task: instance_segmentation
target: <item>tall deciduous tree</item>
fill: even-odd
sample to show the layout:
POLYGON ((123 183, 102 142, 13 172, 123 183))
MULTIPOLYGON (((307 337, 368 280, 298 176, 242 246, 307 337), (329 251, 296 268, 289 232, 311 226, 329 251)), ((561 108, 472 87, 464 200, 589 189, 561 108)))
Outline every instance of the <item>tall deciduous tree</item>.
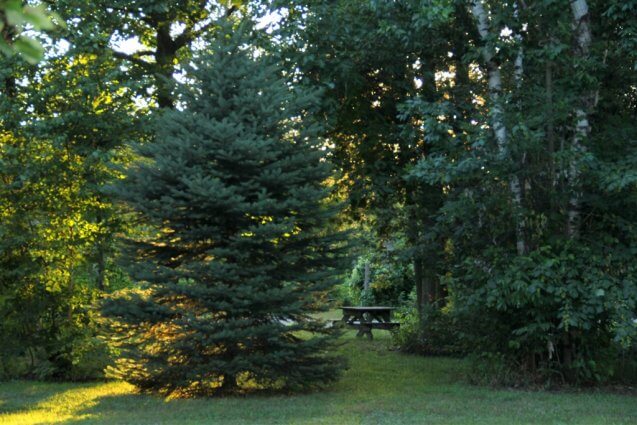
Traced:
MULTIPOLYGON (((504 87, 500 67, 495 59, 496 51, 491 41, 497 38, 490 27, 488 15, 482 0, 472 0, 471 11, 475 17, 479 34, 484 44, 482 48, 482 54, 486 65, 489 93, 491 124, 497 143, 499 154, 506 160, 511 160, 510 153, 510 132, 504 120, 504 87)), ((521 211, 523 202, 522 191, 519 178, 515 171, 507 178, 515 211, 516 231, 516 247, 519 255, 524 255, 527 249, 525 239, 523 223, 524 219, 521 211)), ((515 61, 515 78, 518 86, 523 72, 522 56, 519 52, 515 61)), ((518 46, 518 53, 522 47, 518 46)))
POLYGON ((138 121, 134 116, 133 89, 122 81, 123 74, 111 57, 87 54, 72 48, 62 53, 52 46, 45 59, 34 66, 28 65, 17 56, 2 59, 3 95, 0 104, 0 122, 3 130, 0 145, 0 204, 2 208, 0 255, 0 288, 3 348, 0 352, 0 362, 5 376, 83 379, 102 376, 106 351, 96 335, 95 310, 92 305, 99 291, 107 286, 107 259, 115 232, 122 229, 122 222, 110 202, 101 192, 102 186, 118 176, 112 165, 126 162, 124 144, 139 135, 138 121))
MULTIPOLYGON (((564 379, 605 379, 614 372, 611 364, 635 342, 637 293, 632 255, 636 246, 634 203, 635 114, 634 31, 636 25, 635 2, 577 0, 566 2, 537 1, 440 0, 404 2, 330 2, 319 0, 282 0, 275 3, 286 8, 282 36, 299 54, 295 60, 307 83, 327 87, 323 111, 331 120, 336 156, 349 178, 345 183, 352 195, 364 194, 366 212, 378 218, 388 211, 395 230, 412 233, 413 252, 420 254, 447 283, 447 305, 461 325, 470 351, 496 353, 516 369, 546 379, 546 370, 557 370, 564 379), (417 220, 399 220, 395 217, 411 217, 417 220)), ((419 278, 425 268, 415 255, 416 289, 425 287, 419 278)), ((370 221, 380 234, 387 222, 370 221)))
POLYGON ((392 2, 300 0, 274 2, 288 9, 281 26, 284 53, 300 68, 303 83, 325 88, 322 113, 327 117, 330 139, 335 143, 334 158, 344 175, 338 183, 349 195, 350 212, 352 216, 371 225, 380 240, 390 241, 404 236, 409 241, 402 253, 413 265, 419 311, 436 300, 443 291, 439 283, 443 247, 441 238, 431 238, 433 225, 432 214, 441 204, 442 186, 406 179, 407 173, 431 147, 423 138, 423 134, 404 106, 405 102, 420 95, 429 101, 436 101, 443 93, 436 88, 436 69, 459 61, 457 56, 449 57, 447 41, 441 35, 456 37, 464 31, 460 24, 455 35, 452 26, 446 27, 453 5, 423 4, 417 1, 392 2))
POLYGON ((611 78, 605 65, 610 61, 628 66, 630 55, 608 48, 613 44, 626 46, 621 28, 632 25, 607 19, 619 5, 574 1, 569 4, 475 1, 470 4, 483 44, 466 59, 476 61, 477 71, 470 81, 479 113, 466 132, 436 143, 429 158, 424 158, 412 173, 415 178, 449 183, 443 214, 436 218, 452 249, 451 290, 454 308, 462 322, 472 350, 495 351, 519 370, 546 379, 546 369, 558 370, 563 380, 607 379, 614 371, 612 364, 634 342, 637 295, 635 271, 629 258, 636 241, 632 226, 636 217, 626 207, 636 194, 631 175, 625 167, 634 157, 634 105, 615 88, 619 79, 627 88, 635 78, 630 72, 615 72, 611 78), (464 140, 465 150, 454 150, 455 139, 464 140), (520 184, 510 185, 513 176, 517 174, 520 184))
POLYGON ((174 74, 189 56, 193 44, 204 35, 218 29, 217 20, 224 16, 230 16, 243 6, 243 1, 237 0, 226 2, 206 0, 99 0, 88 3, 81 0, 63 0, 50 3, 63 16, 74 23, 68 33, 69 39, 81 48, 100 54, 111 54, 129 68, 132 75, 152 90, 152 97, 160 108, 174 108, 172 90, 175 82, 174 74), (134 40, 142 47, 135 51, 124 51, 113 48, 120 42, 134 40))

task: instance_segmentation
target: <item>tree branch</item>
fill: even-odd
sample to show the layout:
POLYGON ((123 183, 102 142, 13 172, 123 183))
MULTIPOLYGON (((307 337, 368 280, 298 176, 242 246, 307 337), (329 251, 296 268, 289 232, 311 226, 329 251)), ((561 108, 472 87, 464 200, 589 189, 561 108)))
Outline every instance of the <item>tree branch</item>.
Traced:
POLYGON ((135 54, 128 54, 113 50, 112 51, 114 57, 129 61, 135 64, 143 67, 149 69, 152 67, 153 63, 145 61, 139 56, 151 56, 155 53, 151 51, 146 51, 135 54))
MULTIPOLYGON (((217 21, 213 20, 200 28, 195 31, 192 25, 186 27, 182 33, 174 39, 174 46, 176 46, 176 49, 183 47, 212 28, 217 25, 217 21)), ((226 18, 231 16, 238 8, 233 5, 226 11, 225 16, 226 18)))

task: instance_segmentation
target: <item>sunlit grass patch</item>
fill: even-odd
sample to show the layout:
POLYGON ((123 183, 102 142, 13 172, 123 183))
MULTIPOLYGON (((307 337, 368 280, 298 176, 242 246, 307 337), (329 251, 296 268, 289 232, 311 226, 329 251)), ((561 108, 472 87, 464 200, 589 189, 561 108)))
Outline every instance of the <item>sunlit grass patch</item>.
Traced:
POLYGON ((0 404, 0 423, 22 425, 50 423, 64 423, 70 421, 87 420, 100 414, 94 413, 88 413, 102 400, 107 397, 113 397, 133 394, 134 388, 125 382, 116 382, 93 384, 65 384, 16 382, 2 384, 2 404, 0 404))
POLYGON ((202 399, 168 400, 161 397, 138 394, 132 386, 119 382, 83 384, 58 384, 31 382, 0 383, 0 424, 136 424, 356 424, 612 424, 637 424, 637 400, 634 395, 611 394, 602 392, 561 393, 500 390, 469 385, 462 379, 468 367, 464 360, 448 358, 430 358, 407 355, 392 351, 388 331, 374 331, 374 341, 354 338, 355 331, 346 331, 339 349, 348 359, 350 366, 340 381, 325 390, 290 396, 280 395, 202 399))

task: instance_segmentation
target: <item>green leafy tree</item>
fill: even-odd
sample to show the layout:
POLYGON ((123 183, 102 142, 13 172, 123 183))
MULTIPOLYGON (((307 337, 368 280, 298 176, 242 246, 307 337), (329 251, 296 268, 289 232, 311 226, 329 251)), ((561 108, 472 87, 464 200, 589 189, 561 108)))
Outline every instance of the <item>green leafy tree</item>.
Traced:
POLYGON ((424 2, 416 1, 386 2, 352 1, 292 0, 274 2, 276 7, 285 7, 280 33, 284 41, 282 54, 299 66, 303 83, 324 89, 321 113, 327 117, 330 138, 335 144, 334 159, 344 174, 338 183, 348 193, 349 213, 355 220, 366 223, 373 228, 379 240, 391 243, 403 237, 408 241, 400 251, 412 261, 418 309, 441 297, 443 290, 436 276, 443 272, 441 257, 444 242, 439 238, 432 238, 433 214, 441 205, 442 185, 428 185, 424 181, 406 180, 408 170, 429 152, 431 145, 426 143, 418 122, 402 112, 403 103, 419 95, 433 101, 445 93, 436 89, 435 74, 437 69, 456 65, 461 54, 450 57, 447 38, 457 38, 464 30, 464 25, 452 21, 453 4, 445 1, 424 2))
POLYGON ((634 209, 629 207, 636 194, 632 171, 635 154, 635 113, 633 95, 625 96, 624 89, 634 84, 633 62, 630 51, 608 49, 609 45, 629 46, 623 28, 632 28, 631 20, 613 14, 620 5, 573 0, 568 7, 544 1, 532 8, 523 2, 503 3, 477 0, 468 4, 472 21, 478 32, 477 49, 470 48, 465 59, 481 69, 481 79, 477 75, 466 81, 480 100, 461 133, 453 129, 448 102, 432 102, 420 97, 405 103, 427 125, 424 132, 446 135, 434 139, 430 155, 419 162, 410 175, 417 180, 448 185, 442 214, 436 215, 437 231, 448 239, 450 266, 450 289, 456 314, 463 324, 466 341, 471 350, 498 359, 522 374, 546 381, 599 381, 614 376, 619 360, 628 353, 636 335, 637 290, 632 256, 635 249, 634 209))
POLYGON ((326 88, 322 111, 328 118, 337 162, 347 173, 343 183, 378 233, 406 235, 414 256, 414 279, 421 295, 418 304, 434 299, 460 322, 465 347, 542 380, 595 381, 616 375, 615 365, 629 350, 637 333, 637 294, 632 256, 635 251, 634 226, 635 106, 634 1, 511 2, 446 0, 390 2, 299 0, 280 0, 274 6, 286 8, 280 34, 305 83, 326 88))
POLYGON ((28 66, 16 56, 2 58, 4 74, 3 95, 0 105, 0 119, 3 130, 0 142, 0 204, 2 208, 0 255, 0 312, 2 319, 0 361, 3 376, 69 379, 84 379, 102 376, 107 350, 97 337, 96 312, 92 307, 99 292, 107 287, 106 257, 112 249, 114 232, 122 230, 123 222, 110 202, 101 192, 101 187, 119 175, 112 165, 126 163, 127 157, 121 145, 137 136, 138 122, 133 116, 132 90, 120 82, 122 72, 114 67, 112 58, 84 54, 72 49, 68 54, 48 57, 34 66, 28 66), (16 84, 18 74, 23 83, 16 84))
MULTIPOLYGON (((217 20, 223 16, 229 16, 244 8, 243 1, 179 0, 100 0, 89 2, 82 0, 60 0, 52 2, 52 7, 72 23, 67 35, 73 44, 93 53, 111 55, 119 60, 126 67, 133 78, 145 84, 145 88, 150 89, 152 100, 161 108, 174 108, 173 88, 175 84, 174 75, 190 57, 193 43, 218 29, 217 20), (144 47, 131 53, 114 49, 114 43, 134 39, 144 47)), ((149 93, 141 92, 142 96, 147 97, 149 93)))
POLYGON ((320 128, 303 118, 316 100, 315 94, 293 91, 282 77, 280 69, 243 46, 245 39, 238 34, 225 36, 197 58, 179 102, 184 108, 163 113, 157 122, 157 140, 140 148, 143 160, 130 170, 118 193, 147 223, 157 226, 148 239, 134 241, 136 264, 132 269, 135 277, 149 284, 140 292, 128 292, 107 302, 104 308, 120 338, 125 336, 118 375, 142 389, 184 396, 247 391, 254 389, 300 389, 329 382, 337 378, 341 362, 327 353, 333 332, 310 314, 318 310, 319 295, 333 285, 341 264, 344 234, 327 230, 326 226, 338 210, 326 201, 329 191, 324 182, 331 174, 317 132, 320 128))

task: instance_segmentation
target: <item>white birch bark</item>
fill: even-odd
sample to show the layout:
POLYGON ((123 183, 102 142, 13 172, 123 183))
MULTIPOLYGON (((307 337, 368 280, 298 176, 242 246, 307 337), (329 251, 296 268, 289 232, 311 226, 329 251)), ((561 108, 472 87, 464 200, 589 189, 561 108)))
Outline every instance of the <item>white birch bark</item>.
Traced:
MULTIPOLYGON (((472 0, 472 13, 476 18, 478 31, 485 44, 483 55, 487 67, 489 95, 491 103, 491 119, 500 155, 504 158, 509 158, 509 146, 507 129, 504 123, 504 113, 500 95, 502 91, 502 79, 500 69, 494 60, 495 51, 487 46, 490 33, 490 27, 488 17, 481 0, 472 0)), ((514 205, 516 220, 516 247, 519 255, 523 255, 526 251, 523 220, 520 213, 522 206, 522 190, 518 176, 514 172, 509 179, 509 187, 514 205)), ((515 77, 521 80, 523 70, 522 65, 523 57, 520 50, 515 61, 515 77)))
MULTIPOLYGON (((518 209, 516 221, 516 231, 517 243, 516 245, 518 254, 522 255, 526 253, 527 249, 525 241, 525 228, 526 226, 524 217, 521 211, 524 193, 520 189, 520 183, 518 183, 517 192, 512 191, 518 209)), ((522 34, 518 31, 514 37, 518 46, 516 57, 514 63, 514 78, 517 90, 520 91, 523 83, 524 65, 524 55, 522 34)), ((513 3, 514 11, 514 19, 519 20, 518 9, 518 1, 513 3)), ((523 180, 524 191, 531 191, 530 181, 523 180)), ((521 159, 521 166, 523 169, 526 165, 526 152, 521 159)), ((518 111, 521 111, 521 106, 518 102, 518 111)), ((514 179, 518 181, 518 176, 514 174, 514 179)))
MULTIPOLYGON (((569 199, 567 223, 567 231, 569 236, 576 237, 579 233, 581 198, 582 194, 580 164, 579 158, 587 151, 584 142, 589 135, 591 130, 588 112, 588 103, 590 103, 590 92, 582 95, 574 111, 576 122, 574 135, 571 142, 571 149, 574 156, 570 159, 568 178, 571 194, 569 199)), ((588 57, 592 40, 592 36, 588 20, 588 6, 586 0, 571 0, 570 4, 573 17, 573 23, 577 47, 575 54, 584 60, 588 57)))
MULTIPOLYGON (((516 56, 514 64, 514 76, 516 84, 516 88, 520 89, 522 85, 523 74, 524 70, 524 54, 522 41, 522 35, 518 31, 514 37, 518 46, 518 50, 516 56)), ((516 1, 513 6, 514 8, 514 17, 516 21, 519 19, 518 10, 518 4, 516 1)))

